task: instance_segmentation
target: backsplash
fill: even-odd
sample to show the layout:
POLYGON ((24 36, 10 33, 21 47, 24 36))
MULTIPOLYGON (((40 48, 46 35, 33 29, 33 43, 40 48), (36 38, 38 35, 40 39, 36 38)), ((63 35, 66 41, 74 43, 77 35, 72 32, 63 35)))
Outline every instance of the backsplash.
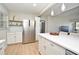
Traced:
POLYGON ((22 32, 23 30, 22 26, 10 26, 8 30, 8 32, 22 32))

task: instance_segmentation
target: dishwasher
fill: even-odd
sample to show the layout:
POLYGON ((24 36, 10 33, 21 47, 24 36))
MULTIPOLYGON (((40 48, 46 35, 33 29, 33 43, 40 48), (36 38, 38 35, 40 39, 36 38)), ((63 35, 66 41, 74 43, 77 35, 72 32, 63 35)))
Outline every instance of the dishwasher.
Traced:
POLYGON ((65 55, 79 55, 67 49, 65 49, 65 55))

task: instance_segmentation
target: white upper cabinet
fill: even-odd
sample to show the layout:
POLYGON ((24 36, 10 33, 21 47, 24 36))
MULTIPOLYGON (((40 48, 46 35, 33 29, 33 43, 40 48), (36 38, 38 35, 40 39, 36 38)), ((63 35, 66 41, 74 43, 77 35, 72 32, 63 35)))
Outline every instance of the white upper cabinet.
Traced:
POLYGON ((8 17, 8 12, 6 8, 5 10, 5 8, 1 3, 0 5, 0 29, 7 29, 7 25, 8 17))

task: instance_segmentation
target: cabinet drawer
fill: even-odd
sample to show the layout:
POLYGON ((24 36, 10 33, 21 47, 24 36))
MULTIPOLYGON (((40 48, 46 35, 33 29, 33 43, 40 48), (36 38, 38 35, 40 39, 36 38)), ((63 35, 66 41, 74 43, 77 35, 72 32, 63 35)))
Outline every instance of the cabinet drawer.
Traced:
POLYGON ((15 43, 22 42, 22 32, 9 32, 11 33, 7 33, 7 43, 10 44, 15 43))
POLYGON ((9 40, 14 39, 16 38, 16 34, 14 33, 10 34, 12 33, 8 33, 7 36, 8 41, 9 40))
POLYGON ((16 32, 8 32, 7 35, 16 35, 16 32))
POLYGON ((16 34, 7 34, 7 37, 16 36, 16 34))

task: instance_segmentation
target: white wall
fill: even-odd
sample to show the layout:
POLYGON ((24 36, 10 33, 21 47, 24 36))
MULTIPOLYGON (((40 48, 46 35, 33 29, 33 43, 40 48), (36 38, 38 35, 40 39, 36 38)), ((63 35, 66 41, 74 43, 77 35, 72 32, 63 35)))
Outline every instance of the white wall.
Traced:
POLYGON ((13 20, 13 16, 15 16, 15 19, 14 20, 22 21, 24 19, 28 20, 26 19, 34 20, 36 15, 31 14, 27 14, 15 12, 10 11, 12 12, 9 12, 9 20, 13 20))
POLYGON ((72 16, 72 14, 64 15, 65 14, 60 15, 51 17, 53 16, 48 16, 44 17, 46 16, 43 17, 42 15, 41 19, 47 20, 46 21, 46 30, 45 28, 46 32, 55 32, 59 31, 59 26, 65 26, 63 25, 67 26, 65 25, 70 26, 72 25, 72 22, 76 21, 74 20, 79 21, 79 16, 74 13, 72 16), (45 18, 46 18, 47 19, 45 19, 45 18))
POLYGON ((59 26, 65 26, 63 25, 67 26, 71 23, 70 22, 68 18, 66 17, 48 17, 48 32, 55 32, 59 31, 59 26))

